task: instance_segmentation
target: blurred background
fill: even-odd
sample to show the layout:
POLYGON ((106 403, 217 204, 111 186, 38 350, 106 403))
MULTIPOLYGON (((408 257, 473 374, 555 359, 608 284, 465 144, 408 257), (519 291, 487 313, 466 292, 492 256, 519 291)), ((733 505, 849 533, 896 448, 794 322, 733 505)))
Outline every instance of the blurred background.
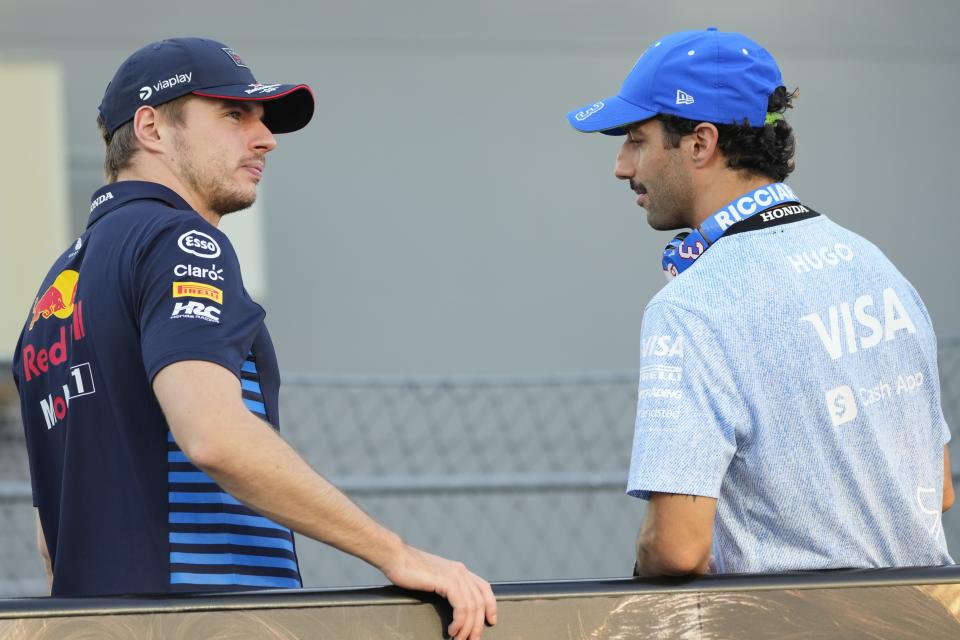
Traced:
MULTIPOLYGON (((0 141, 0 297, 0 361, 8 361, 42 273, 85 226, 91 193, 102 183, 102 147, 94 122, 102 93, 120 62, 136 48, 163 37, 197 35, 224 41, 246 60, 260 82, 306 82, 316 90, 318 112, 306 130, 279 138, 253 210, 233 215, 222 225, 239 250, 248 289, 265 307, 284 373, 283 431, 317 468, 334 479, 374 515, 415 543, 459 558, 493 581, 628 576, 643 503, 623 495, 632 431, 642 307, 664 283, 658 261, 670 234, 650 231, 629 190, 612 177, 618 139, 575 133, 565 122, 566 111, 614 94, 641 51, 666 32, 711 26, 744 32, 775 54, 788 87, 802 90, 790 119, 798 136, 797 170, 789 180, 805 203, 875 242, 912 281, 927 304, 940 340, 945 411, 954 424, 960 413, 960 304, 952 260, 952 189, 960 131, 952 123, 959 98, 960 4, 952 0, 652 2, 546 0, 463 2, 447 0, 252 3, 87 1, 0 0, 0 141)), ((2 367, 0 383, 0 596, 43 592, 34 539, 27 469, 9 367, 2 367)), ((303 540, 299 548, 306 587, 381 583, 384 578, 362 563, 303 540)), ((960 508, 944 520, 954 553, 960 553, 960 508)))

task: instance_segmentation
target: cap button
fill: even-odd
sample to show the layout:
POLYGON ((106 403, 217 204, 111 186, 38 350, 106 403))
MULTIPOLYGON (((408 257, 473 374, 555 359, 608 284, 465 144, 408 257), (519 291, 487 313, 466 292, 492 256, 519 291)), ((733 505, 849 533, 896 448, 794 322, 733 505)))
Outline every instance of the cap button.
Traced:
POLYGON ((718 30, 717 27, 708 27, 707 30, 710 31, 716 31, 718 30))

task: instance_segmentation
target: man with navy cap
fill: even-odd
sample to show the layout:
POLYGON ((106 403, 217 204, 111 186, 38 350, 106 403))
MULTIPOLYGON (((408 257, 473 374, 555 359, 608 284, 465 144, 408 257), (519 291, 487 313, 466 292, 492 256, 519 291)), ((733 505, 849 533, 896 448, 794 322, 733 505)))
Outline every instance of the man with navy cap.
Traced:
POLYGON ((646 306, 642 326, 640 383, 628 493, 648 502, 638 541, 636 575, 664 575, 715 572, 769 572, 839 568, 950 564, 940 516, 954 501, 946 444, 951 438, 941 410, 936 341, 927 311, 915 290, 876 247, 805 205, 784 181, 794 167, 794 135, 784 116, 797 94, 786 92, 777 63, 765 49, 743 35, 711 29, 670 34, 650 46, 637 61, 618 94, 569 113, 568 120, 576 130, 625 137, 616 161, 615 176, 629 184, 653 229, 687 229, 667 245, 661 263, 670 282, 646 306))
POLYGON ((447 598, 455 610, 449 632, 460 640, 479 637, 485 621, 496 622, 496 604, 489 584, 461 565, 407 546, 398 535, 377 523, 313 470, 278 435, 279 370, 262 308, 246 294, 236 254, 218 225, 222 216, 251 206, 278 134, 304 128, 314 112, 313 94, 305 84, 259 84, 243 58, 224 44, 200 38, 178 38, 150 44, 126 59, 104 93, 97 120, 106 145, 105 170, 109 182, 93 195, 87 229, 56 261, 41 286, 23 329, 13 362, 26 434, 41 547, 47 557, 54 596, 78 596, 301 587, 292 530, 320 540, 372 563, 398 586, 435 592, 447 598))

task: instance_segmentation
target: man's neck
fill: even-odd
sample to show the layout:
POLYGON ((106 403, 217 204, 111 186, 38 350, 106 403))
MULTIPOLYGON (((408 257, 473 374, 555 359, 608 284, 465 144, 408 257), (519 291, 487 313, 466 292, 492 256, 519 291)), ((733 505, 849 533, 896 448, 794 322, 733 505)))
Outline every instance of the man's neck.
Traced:
POLYGON ((201 206, 202 200, 197 194, 174 175, 167 171, 152 171, 137 167, 131 167, 118 173, 117 181, 133 180, 150 182, 162 185, 170 189, 182 197, 197 213, 214 227, 218 227, 220 216, 201 206))
POLYGON ((695 213, 691 221, 691 228, 697 227, 713 214, 740 196, 766 185, 777 181, 765 176, 754 176, 744 177, 742 173, 726 170, 705 184, 701 185, 697 192, 694 209, 695 213))

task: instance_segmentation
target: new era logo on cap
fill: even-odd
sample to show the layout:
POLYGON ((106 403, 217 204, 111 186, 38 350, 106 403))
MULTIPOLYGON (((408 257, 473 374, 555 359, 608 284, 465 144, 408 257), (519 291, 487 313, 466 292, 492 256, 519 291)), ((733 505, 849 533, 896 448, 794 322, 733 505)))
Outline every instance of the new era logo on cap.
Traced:
POLYGON ((645 51, 627 76, 618 94, 602 100, 603 110, 591 112, 591 105, 601 103, 596 100, 582 108, 568 113, 568 121, 575 129, 585 132, 602 132, 609 135, 626 135, 628 125, 649 119, 659 114, 668 114, 690 119, 727 124, 743 124, 746 119, 751 127, 765 127, 769 97, 778 87, 783 86, 780 70, 772 56, 758 44, 739 33, 722 32, 712 27, 705 30, 682 31, 665 36, 645 51))

